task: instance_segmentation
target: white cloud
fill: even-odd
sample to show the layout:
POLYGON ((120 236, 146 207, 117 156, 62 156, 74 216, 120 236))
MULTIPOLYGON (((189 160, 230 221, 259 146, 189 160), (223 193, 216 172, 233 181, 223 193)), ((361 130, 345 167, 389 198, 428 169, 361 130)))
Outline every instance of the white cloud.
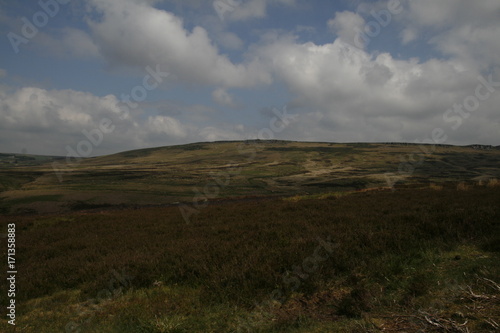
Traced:
POLYGON ((201 129, 200 130, 200 139, 203 141, 211 141, 234 140, 242 140, 247 138, 244 133, 244 126, 240 124, 238 125, 224 124, 216 127, 214 126, 207 126, 201 129))
POLYGON ((212 94, 212 97, 215 102, 222 106, 225 106, 231 108, 235 108, 238 106, 237 105, 233 100, 232 96, 224 89, 219 88, 215 90, 214 90, 212 94))
POLYGON ((7 76, 7 71, 4 69, 0 68, 0 78, 7 76))
MULTIPOLYGON (((494 81, 500 81, 499 1, 433 0, 403 1, 406 11, 396 16, 386 31, 400 37, 403 45, 413 42, 416 47, 425 44, 441 54, 441 58, 410 59, 400 60, 393 53, 369 52, 351 46, 373 9, 387 8, 386 1, 362 2, 356 12, 338 12, 326 25, 339 37, 332 43, 299 42, 294 33, 307 32, 300 39, 316 30, 297 26, 294 32, 284 33, 280 29, 252 31, 261 38, 245 50, 245 42, 210 13, 204 22, 210 26, 207 31, 198 21, 186 23, 178 16, 154 7, 157 1, 141 0, 88 0, 92 9, 89 32, 67 27, 60 30, 57 38, 47 34, 52 30, 41 31, 35 41, 56 53, 79 57, 101 57, 111 66, 132 68, 159 67, 187 85, 178 88, 205 85, 203 97, 195 96, 193 101, 146 101, 148 113, 140 108, 132 115, 117 107, 118 99, 113 95, 101 97, 73 90, 51 90, 29 87, 15 89, 0 85, 0 151, 22 151, 65 154, 65 145, 74 145, 84 138, 82 131, 95 129, 104 117, 112 119, 117 128, 95 149, 94 155, 136 148, 200 141, 243 139, 260 130, 255 123, 229 124, 217 118, 217 110, 203 104, 206 91, 212 91, 211 99, 220 105, 232 108, 241 107, 229 92, 234 88, 240 88, 242 101, 263 92, 273 81, 278 95, 285 91, 290 94, 290 110, 300 114, 300 119, 275 137, 299 140, 335 141, 411 141, 425 138, 436 127, 444 128, 451 144, 466 144, 475 142, 497 144, 500 131, 497 112, 500 104, 500 89, 464 121, 459 130, 454 130, 443 119, 444 112, 475 92, 480 74, 495 72, 494 81), (231 51, 231 55, 245 60, 241 63, 232 62, 217 46, 231 51), (153 108, 159 114, 150 115, 153 108)), ((266 16, 270 5, 294 5, 294 1, 248 0, 228 15, 228 20, 247 20, 266 16)), ((203 8, 201 0, 191 0, 189 6, 203 8)), ((261 124, 252 114, 244 117, 261 124)), ((425 49, 418 49, 424 55, 434 54, 425 49)), ((267 100, 273 93, 265 91, 264 96, 267 100)), ((376 47, 378 39, 374 38, 370 46, 376 47)), ((7 75, 5 70, 0 69, 0 77, 7 75)))
POLYGON ((212 84, 227 87, 247 87, 259 84, 267 84, 271 82, 271 78, 257 62, 251 62, 244 64, 234 64, 225 56, 219 53, 204 28, 197 26, 190 32, 183 27, 183 21, 171 13, 155 8, 143 3, 138 3, 131 0, 92 0, 95 9, 103 13, 101 21, 89 21, 96 42, 106 60, 112 65, 122 65, 142 68, 156 64, 160 64, 168 71, 178 77, 180 81, 188 83, 205 84, 212 84))
POLYGON ((295 5, 295 0, 248 0, 244 1, 238 0, 218 0, 219 4, 219 9, 216 10, 221 18, 236 21, 244 21, 246 20, 263 18, 267 16, 267 8, 271 5, 282 5, 291 6, 295 5))
POLYGON ((176 119, 172 117, 159 115, 152 117, 148 117, 145 128, 147 133, 154 134, 158 134, 162 135, 165 139, 169 137, 180 139, 186 138, 187 134, 187 129, 176 119))
POLYGON ((245 20, 256 18, 262 18, 266 16, 266 12, 267 2, 266 0, 251 0, 249 1, 236 3, 233 7, 233 9, 230 9, 227 16, 232 20, 240 21, 245 20))
MULTIPOLYGON (((313 43, 298 44, 288 38, 284 38, 261 49, 259 55, 272 65, 275 76, 286 83, 294 97, 294 103, 306 112, 306 116, 291 129, 294 138, 322 140, 363 141, 385 141, 422 139, 436 127, 443 127, 449 130, 450 143, 458 143, 477 142, 479 136, 468 129, 475 124, 486 124, 495 120, 495 103, 500 103, 500 92, 481 104, 480 110, 473 116, 475 120, 470 122, 466 121, 460 131, 450 130, 450 124, 443 121, 443 113, 455 103, 461 103, 466 96, 473 94, 478 83, 477 77, 480 73, 458 59, 443 60, 431 59, 425 62, 420 62, 416 59, 404 60, 396 60, 387 52, 374 56, 351 46, 340 39, 331 44, 317 45, 313 43)), ((482 132, 480 136, 484 142, 493 143, 498 140, 498 130, 493 126, 480 126, 488 132, 482 132)))
POLYGON ((491 22, 498 19, 498 11, 500 7, 500 3, 495 0, 485 0, 474 2, 466 0, 442 0, 438 1, 428 0, 422 0, 416 1, 406 0, 410 8, 409 13, 412 23, 423 26, 438 28, 461 25, 468 22, 475 22, 480 24, 486 22, 491 22))
POLYGON ((406 27, 401 35, 404 44, 415 39, 419 35, 430 35, 429 43, 445 55, 459 60, 467 64, 467 66, 476 70, 486 70, 490 65, 500 66, 500 41, 498 37, 500 30, 498 23, 500 19, 500 2, 496 0, 486 0, 475 2, 464 0, 446 0, 436 1, 430 0, 412 1, 406 0, 409 10, 398 18, 406 27))
POLYGON ((407 28, 402 31, 401 34, 400 34, 403 45, 405 45, 417 39, 418 35, 418 33, 415 29, 407 28))
POLYGON ((355 13, 348 11, 342 12, 337 12, 334 18, 328 21, 328 26, 339 38, 345 42, 355 45, 359 33, 363 31, 363 28, 365 24, 365 20, 359 15, 355 13))
POLYGON ((447 55, 459 59, 465 63, 470 67, 482 70, 488 70, 491 65, 500 66, 500 37, 500 26, 496 25, 479 27, 471 25, 464 25, 438 35, 430 40, 430 43, 434 45, 438 50, 447 55))
POLYGON ((200 114, 214 112, 201 105, 179 107, 188 114, 143 116, 144 112, 139 108, 132 114, 125 108, 120 108, 119 100, 113 95, 100 97, 87 93, 71 90, 48 90, 31 87, 16 89, 0 86, 0 152, 18 152, 25 151, 36 154, 67 155, 69 148, 79 153, 78 148, 81 143, 89 140, 85 133, 95 133, 104 119, 109 119, 114 129, 111 133, 104 133, 101 139, 96 133, 93 138, 99 142, 91 145, 90 156, 108 154, 133 149, 186 143, 198 141, 240 139, 244 138, 242 125, 222 124, 209 125, 206 117, 200 114), (197 123, 202 116, 202 124, 197 123))
POLYGON ((220 19, 211 15, 209 15, 204 18, 203 22, 203 26, 208 30, 214 41, 217 45, 228 50, 242 50, 244 46, 244 42, 238 35, 231 31, 227 30, 227 28, 220 19))
MULTIPOLYGON (((71 90, 48 90, 30 87, 25 87, 20 89, 12 90, 4 87, 0 93, 2 97, 0 104, 0 151, 12 151, 12 149, 19 151, 23 148, 30 152, 34 152, 50 154, 65 154, 65 145, 74 145, 85 138, 81 130, 90 131, 99 127, 100 122, 105 118, 109 119, 115 123, 121 134, 122 141, 129 132, 123 129, 134 127, 135 123, 127 112, 117 106, 118 101, 115 96, 111 95, 100 97, 87 93, 71 90)), ((95 149, 94 153, 115 151, 116 147, 108 140, 95 149)), ((133 145, 133 138, 130 138, 126 146, 133 145)))
POLYGON ((36 127, 42 129, 51 129, 55 126, 62 125, 65 131, 72 131, 80 128, 97 124, 100 117, 105 114, 123 119, 128 119, 129 115, 117 106, 118 100, 113 96, 97 97, 91 94, 70 90, 57 90, 49 91, 44 89, 29 87, 18 89, 11 95, 5 94, 6 98, 2 102, 2 114, 3 120, 1 123, 2 128, 17 129, 23 129, 36 127))
POLYGON ((221 32, 218 36, 217 41, 219 45, 228 49, 235 50, 239 50, 243 48, 244 44, 244 43, 236 34, 229 32, 221 32))

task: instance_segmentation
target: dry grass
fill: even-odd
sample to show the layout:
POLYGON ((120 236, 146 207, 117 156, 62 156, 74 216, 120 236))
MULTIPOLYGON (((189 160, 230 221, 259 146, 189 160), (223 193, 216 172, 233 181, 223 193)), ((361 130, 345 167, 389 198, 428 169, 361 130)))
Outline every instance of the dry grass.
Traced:
POLYGON ((499 187, 500 185, 500 181, 497 179, 490 179, 487 184, 487 186, 491 188, 495 187, 499 187))
POLYGON ((444 185, 434 184, 436 183, 431 183, 429 186, 430 189, 437 191, 442 191, 444 187, 442 186, 444 185))
POLYGON ((459 182, 461 183, 458 183, 457 187, 457 191, 469 191, 471 189, 471 185, 468 184, 464 182, 459 182))

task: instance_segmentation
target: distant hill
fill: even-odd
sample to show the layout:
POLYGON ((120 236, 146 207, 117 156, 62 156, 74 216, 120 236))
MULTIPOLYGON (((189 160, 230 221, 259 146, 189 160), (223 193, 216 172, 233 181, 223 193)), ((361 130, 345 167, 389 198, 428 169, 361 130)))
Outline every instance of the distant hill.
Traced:
POLYGON ((64 157, 56 156, 33 155, 27 154, 16 154, 0 153, 0 168, 3 168, 11 166, 33 166, 55 161, 64 159, 64 157))
POLYGON ((31 155, 9 154, 0 154, 0 211, 7 213, 44 212, 121 205, 161 205, 182 202, 191 203, 206 200, 262 196, 283 196, 359 190, 369 188, 427 186, 432 183, 483 182, 496 178, 500 179, 500 147, 476 145, 462 147, 446 145, 423 145, 400 143, 327 143, 251 140, 189 144, 128 151, 116 154, 79 160, 31 155))

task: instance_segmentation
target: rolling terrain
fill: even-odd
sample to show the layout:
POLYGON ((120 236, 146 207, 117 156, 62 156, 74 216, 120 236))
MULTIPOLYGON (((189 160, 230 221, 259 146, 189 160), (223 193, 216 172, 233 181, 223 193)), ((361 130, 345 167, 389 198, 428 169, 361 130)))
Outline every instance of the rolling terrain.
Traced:
POLYGON ((193 203, 196 197, 211 201, 238 197, 261 196, 283 196, 352 191, 370 188, 416 186, 460 181, 475 183, 500 177, 500 147, 467 147, 406 144, 366 144, 360 143, 346 144, 279 141, 246 141, 233 142, 200 143, 138 150, 81 160, 49 157, 20 157, 13 163, 14 157, 6 155, 4 163, 0 163, 0 211, 6 214, 46 213, 96 208, 193 203))
MULTIPOLYGON (((390 332, 498 332, 500 325, 500 148, 479 146, 467 147, 396 144, 343 144, 270 141, 202 143, 139 150, 67 162, 65 158, 6 154, 0 156, 0 214, 2 262, 7 263, 5 232, 15 224, 16 327, 1 322, 0 331, 35 333, 73 332, 124 333, 253 332, 257 333, 390 332)), ((8 290, 6 279, 2 279, 0 290, 8 290)))

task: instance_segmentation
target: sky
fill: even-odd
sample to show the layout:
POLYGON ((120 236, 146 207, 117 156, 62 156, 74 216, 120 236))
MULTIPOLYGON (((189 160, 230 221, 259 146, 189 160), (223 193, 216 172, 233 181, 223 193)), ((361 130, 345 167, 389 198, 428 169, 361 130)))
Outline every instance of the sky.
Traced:
POLYGON ((263 139, 333 142, 420 142, 460 145, 477 144, 500 145, 500 0, 383 0, 379 1, 339 0, 54 0, 25 1, 0 0, 0 152, 86 157, 136 149, 204 141, 263 139))

